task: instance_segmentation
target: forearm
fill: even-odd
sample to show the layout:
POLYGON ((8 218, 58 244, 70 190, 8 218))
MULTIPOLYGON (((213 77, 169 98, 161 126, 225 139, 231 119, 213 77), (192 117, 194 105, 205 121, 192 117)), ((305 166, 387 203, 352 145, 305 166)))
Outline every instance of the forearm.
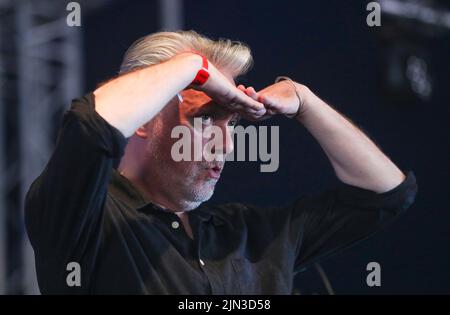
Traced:
POLYGON ((201 57, 193 54, 184 54, 175 57, 166 62, 136 71, 122 76, 111 81, 94 91, 95 99, 95 109, 106 121, 119 130, 127 137, 131 136, 138 128, 149 121, 180 91, 187 87, 193 80, 202 63, 201 57))
POLYGON ((301 90, 302 95, 304 96, 304 112, 297 119, 315 138, 319 143, 329 158, 338 178, 344 183, 374 191, 380 193, 388 191, 395 187, 403 181, 404 175, 390 159, 360 130, 344 117, 324 102, 305 87, 301 85, 297 84, 297 88, 301 90))

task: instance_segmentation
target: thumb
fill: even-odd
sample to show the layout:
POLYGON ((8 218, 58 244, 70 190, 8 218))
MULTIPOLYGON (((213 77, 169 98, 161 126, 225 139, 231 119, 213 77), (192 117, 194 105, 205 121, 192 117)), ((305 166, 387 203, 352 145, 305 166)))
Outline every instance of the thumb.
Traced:
POLYGON ((275 97, 272 96, 264 93, 259 94, 259 95, 257 100, 261 103, 268 107, 276 107, 277 102, 275 98, 275 97))

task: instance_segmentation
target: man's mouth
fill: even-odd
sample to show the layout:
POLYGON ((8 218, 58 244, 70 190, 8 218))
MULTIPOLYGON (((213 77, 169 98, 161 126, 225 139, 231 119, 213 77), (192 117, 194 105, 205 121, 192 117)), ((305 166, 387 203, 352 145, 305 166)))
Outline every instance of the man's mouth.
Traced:
POLYGON ((208 176, 214 179, 219 179, 223 168, 223 166, 218 165, 215 165, 207 167, 208 176))

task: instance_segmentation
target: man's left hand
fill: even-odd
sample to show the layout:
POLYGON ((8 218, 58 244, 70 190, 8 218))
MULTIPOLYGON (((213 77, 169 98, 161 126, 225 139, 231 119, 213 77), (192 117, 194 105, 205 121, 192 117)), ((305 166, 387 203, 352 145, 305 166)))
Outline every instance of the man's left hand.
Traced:
POLYGON ((303 113, 305 105, 305 94, 307 90, 306 86, 301 85, 292 81, 284 80, 269 86, 257 92, 253 87, 246 87, 240 84, 238 88, 251 97, 259 102, 263 103, 266 109, 266 114, 257 120, 263 120, 271 117, 277 114, 282 114, 288 116, 295 115, 299 110, 303 113))

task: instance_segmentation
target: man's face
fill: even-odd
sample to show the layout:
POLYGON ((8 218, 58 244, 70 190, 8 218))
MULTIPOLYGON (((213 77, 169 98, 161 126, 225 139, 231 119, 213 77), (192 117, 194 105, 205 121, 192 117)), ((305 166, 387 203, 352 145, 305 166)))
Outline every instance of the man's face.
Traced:
POLYGON ((240 116, 217 104, 203 92, 190 89, 181 92, 182 102, 175 98, 166 106, 150 125, 146 141, 145 160, 142 170, 152 185, 159 185, 151 188, 158 190, 158 194, 164 194, 166 198, 175 199, 182 204, 185 210, 190 210, 195 208, 201 203, 209 199, 212 195, 223 168, 226 155, 233 151, 233 129, 240 116), (172 155, 172 146, 181 139, 171 137, 172 131, 177 125, 189 130, 190 136, 186 141, 190 142, 191 152, 189 161, 175 161, 172 155), (202 153, 208 141, 211 145, 213 136, 205 135, 204 131, 212 127, 221 129, 222 139, 214 139, 214 145, 210 151, 216 155, 216 159, 210 162, 203 155, 200 160, 194 160, 194 149, 197 142, 197 149, 201 143, 202 153), (194 129, 195 118, 197 122, 194 129))

